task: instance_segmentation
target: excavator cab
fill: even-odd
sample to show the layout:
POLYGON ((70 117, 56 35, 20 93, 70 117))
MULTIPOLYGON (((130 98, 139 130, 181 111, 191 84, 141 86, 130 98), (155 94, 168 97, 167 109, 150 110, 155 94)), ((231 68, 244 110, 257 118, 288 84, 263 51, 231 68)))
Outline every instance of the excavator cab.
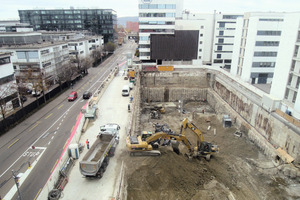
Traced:
POLYGON ((151 131, 142 131, 141 133, 141 137, 142 141, 146 141, 147 138, 153 135, 151 131))

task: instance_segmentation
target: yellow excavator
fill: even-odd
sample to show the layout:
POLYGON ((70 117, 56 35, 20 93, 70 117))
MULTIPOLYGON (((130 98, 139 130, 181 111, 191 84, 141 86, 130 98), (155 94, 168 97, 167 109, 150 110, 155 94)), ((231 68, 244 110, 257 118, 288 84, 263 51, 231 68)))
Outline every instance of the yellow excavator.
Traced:
POLYGON ((173 149, 173 151, 179 154, 179 142, 183 142, 189 152, 185 154, 190 158, 198 158, 203 157, 209 161, 211 157, 211 154, 218 152, 219 150, 218 146, 204 141, 202 132, 192 123, 188 122, 186 117, 182 122, 180 134, 176 134, 173 131, 169 129, 167 125, 160 125, 156 126, 158 132, 154 133, 145 131, 142 132, 140 136, 128 136, 126 140, 126 145, 129 151, 131 156, 158 156, 162 154, 157 150, 163 140, 163 145, 170 143, 173 149), (197 137, 197 146, 193 148, 190 142, 185 134, 187 128, 191 129, 195 133, 197 137))
POLYGON ((178 155, 179 153, 179 142, 183 142, 189 151, 189 155, 192 151, 191 144, 188 140, 184 135, 176 134, 171 132, 165 133, 167 132, 159 132, 152 134, 152 132, 148 132, 144 131, 140 136, 128 136, 126 140, 126 144, 131 156, 158 156, 161 154, 159 150, 157 150, 162 140, 163 141, 167 141, 171 143, 174 153, 175 151, 178 155))
POLYGON ((192 157, 203 157, 207 160, 209 161, 211 157, 212 154, 215 153, 219 152, 219 149, 217 145, 214 145, 208 142, 204 141, 202 132, 196 127, 196 125, 191 122, 190 123, 186 117, 182 122, 180 133, 182 135, 186 135, 186 129, 188 128, 193 131, 192 132, 196 134, 197 138, 197 144, 195 148, 194 146, 193 153, 192 157))

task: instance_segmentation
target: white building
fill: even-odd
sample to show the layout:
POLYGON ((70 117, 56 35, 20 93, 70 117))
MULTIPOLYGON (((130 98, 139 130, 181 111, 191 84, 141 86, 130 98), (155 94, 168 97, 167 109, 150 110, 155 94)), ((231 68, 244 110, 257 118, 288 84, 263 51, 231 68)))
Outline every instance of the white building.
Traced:
POLYGON ((233 52, 233 58, 231 70, 231 73, 240 76, 242 80, 254 84, 271 84, 274 74, 274 70, 279 60, 278 55, 280 51, 286 51, 286 47, 284 40, 290 40, 285 35, 290 31, 287 25, 291 22, 287 19, 284 18, 289 15, 285 13, 245 13, 244 18, 238 18, 237 23, 236 36, 234 41, 235 45, 233 52))
POLYGON ((209 64, 211 63, 212 49, 213 31, 214 19, 214 15, 212 14, 199 14, 201 13, 193 14, 186 11, 182 14, 182 19, 176 19, 175 24, 175 30, 195 30, 199 31, 199 35, 197 56, 197 60, 192 60, 195 65, 196 63, 202 65, 209 64))
POLYGON ((274 76, 272 82, 270 94, 276 98, 283 99, 281 109, 284 112, 291 112, 292 115, 299 119, 300 119, 300 93, 299 89, 300 81, 300 13, 288 13, 290 14, 285 14, 283 18, 284 22, 282 26, 282 30, 281 35, 279 48, 275 67, 274 72, 274 76))
POLYGON ((241 18, 244 16, 240 14, 233 14, 227 13, 225 14, 219 13, 214 15, 215 20, 214 21, 214 37, 212 55, 211 61, 213 66, 217 66, 222 68, 229 69, 231 68, 234 44, 234 40, 236 33, 236 24, 237 18, 241 18))
POLYGON ((139 46, 140 60, 146 61, 150 61, 150 34, 174 34, 175 28, 175 19, 181 17, 183 9, 183 0, 139 0, 139 46))
POLYGON ((16 79, 19 85, 22 85, 23 87, 32 88, 37 86, 35 85, 39 85, 39 87, 45 87, 38 90, 47 89, 51 85, 55 84, 57 79, 58 74, 63 70, 62 68, 64 64, 69 62, 69 57, 68 42, 46 42, 39 44, 17 45, 13 45, 5 46, 1 47, 0 51, 5 52, 6 51, 12 52, 12 61, 16 79))
POLYGON ((15 108, 19 107, 20 105, 19 100, 17 83, 16 83, 14 75, 14 71, 13 66, 11 60, 11 53, 9 52, 5 53, 4 52, 0 53, 0 72, 1 70, 0 77, 0 108, 1 106, 0 113, 0 118, 2 118, 4 113, 4 115, 10 112, 15 108))

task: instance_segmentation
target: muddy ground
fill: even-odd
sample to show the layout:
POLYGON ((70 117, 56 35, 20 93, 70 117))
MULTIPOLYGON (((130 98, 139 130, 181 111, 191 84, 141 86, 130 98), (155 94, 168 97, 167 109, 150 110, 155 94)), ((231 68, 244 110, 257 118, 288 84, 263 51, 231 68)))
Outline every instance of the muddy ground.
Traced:
MULTIPOLYGON (((202 199, 272 199, 300 199, 299 183, 294 180, 290 180, 282 175, 269 158, 265 157, 253 143, 248 139, 246 133, 239 137, 235 136, 236 128, 233 126, 229 128, 224 128, 221 120, 222 116, 217 116, 207 103, 201 102, 194 102, 184 105, 185 114, 180 114, 176 108, 166 108, 166 113, 162 115, 160 120, 156 119, 149 119, 149 110, 144 110, 141 119, 142 130, 154 131, 153 123, 157 122, 162 124, 166 123, 173 130, 179 133, 182 120, 187 117, 201 130, 204 135, 204 140, 218 145, 221 151, 214 155, 209 162, 204 159, 194 159, 190 161, 184 155, 186 148, 181 144, 180 148, 181 152, 179 155, 173 152, 171 147, 160 147, 161 156, 157 157, 130 157, 128 152, 123 154, 126 161, 127 187, 127 199, 132 200, 149 199, 147 200, 166 199, 174 200, 189 199, 195 200, 202 199), (202 110, 205 111, 203 115, 202 110)), ((190 131, 187 131, 187 136, 191 142, 195 142, 194 134, 190 131)))

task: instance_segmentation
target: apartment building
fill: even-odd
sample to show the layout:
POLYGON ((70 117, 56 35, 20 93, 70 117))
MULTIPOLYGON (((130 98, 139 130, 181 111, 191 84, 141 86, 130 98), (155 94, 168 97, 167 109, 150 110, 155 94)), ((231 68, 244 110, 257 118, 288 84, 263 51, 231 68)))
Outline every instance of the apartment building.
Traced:
POLYGON ((105 43, 109 41, 114 41, 117 36, 114 30, 114 26, 116 26, 117 22, 117 16, 115 11, 111 9, 55 9, 51 10, 19 10, 20 23, 27 23, 32 25, 35 31, 41 30, 52 31, 58 31, 56 30, 65 31, 80 31, 87 30, 94 33, 98 35, 103 35, 105 43))
POLYGON ((139 0, 139 48, 140 56, 139 54, 140 59, 144 62, 152 62, 150 56, 151 49, 150 48, 150 34, 174 34, 175 30, 175 18, 181 17, 183 9, 183 0, 139 0))
POLYGON ((0 32, 29 32, 33 31, 33 26, 29 24, 24 23, 20 23, 19 21, 12 20, 14 21, 10 21, 6 20, 8 21, 0 21, 0 32))
POLYGON ((300 119, 300 93, 299 89, 300 81, 300 12, 296 13, 291 13, 285 14, 283 18, 284 22, 282 29, 280 43, 275 67, 274 72, 274 76, 272 82, 270 93, 273 96, 278 99, 283 99, 281 106, 281 110, 291 114, 299 119, 300 119))
POLYGON ((252 84, 271 84, 274 74, 274 69, 283 67, 277 63, 283 56, 278 56, 288 49, 285 48, 292 48, 286 45, 284 41, 292 39, 288 37, 291 28, 288 25, 292 19, 286 17, 290 14, 284 13, 245 13, 243 18, 237 18, 237 27, 235 41, 235 46, 233 52, 233 60, 232 62, 231 73, 240 76, 241 79, 252 84))
POLYGON ((220 13, 215 13, 214 16, 214 27, 213 34, 212 55, 211 59, 212 63, 213 66, 217 66, 225 69, 230 70, 231 68, 233 52, 235 35, 236 35, 236 29, 237 23, 236 25, 237 18, 241 18, 244 16, 241 14, 232 14, 228 13, 224 14, 220 13))
POLYGON ((0 118, 6 117, 5 116, 5 114, 10 112, 21 105, 20 104, 18 93, 18 89, 16 81, 14 75, 14 71, 13 66, 11 60, 11 53, 9 52, 0 52, 0 72, 1 70, 0 77, 0 108, 1 106, 0 113, 0 118))
POLYGON ((18 84, 23 86, 27 88, 35 88, 38 84, 39 90, 46 90, 50 86, 56 83, 57 77, 60 73, 64 71, 63 66, 64 64, 69 62, 69 54, 68 43, 64 41, 65 42, 50 42, 36 43, 20 45, 14 45, 2 46, 0 49, 1 52, 12 52, 11 60, 13 64, 13 68, 15 72, 15 76, 18 84))

